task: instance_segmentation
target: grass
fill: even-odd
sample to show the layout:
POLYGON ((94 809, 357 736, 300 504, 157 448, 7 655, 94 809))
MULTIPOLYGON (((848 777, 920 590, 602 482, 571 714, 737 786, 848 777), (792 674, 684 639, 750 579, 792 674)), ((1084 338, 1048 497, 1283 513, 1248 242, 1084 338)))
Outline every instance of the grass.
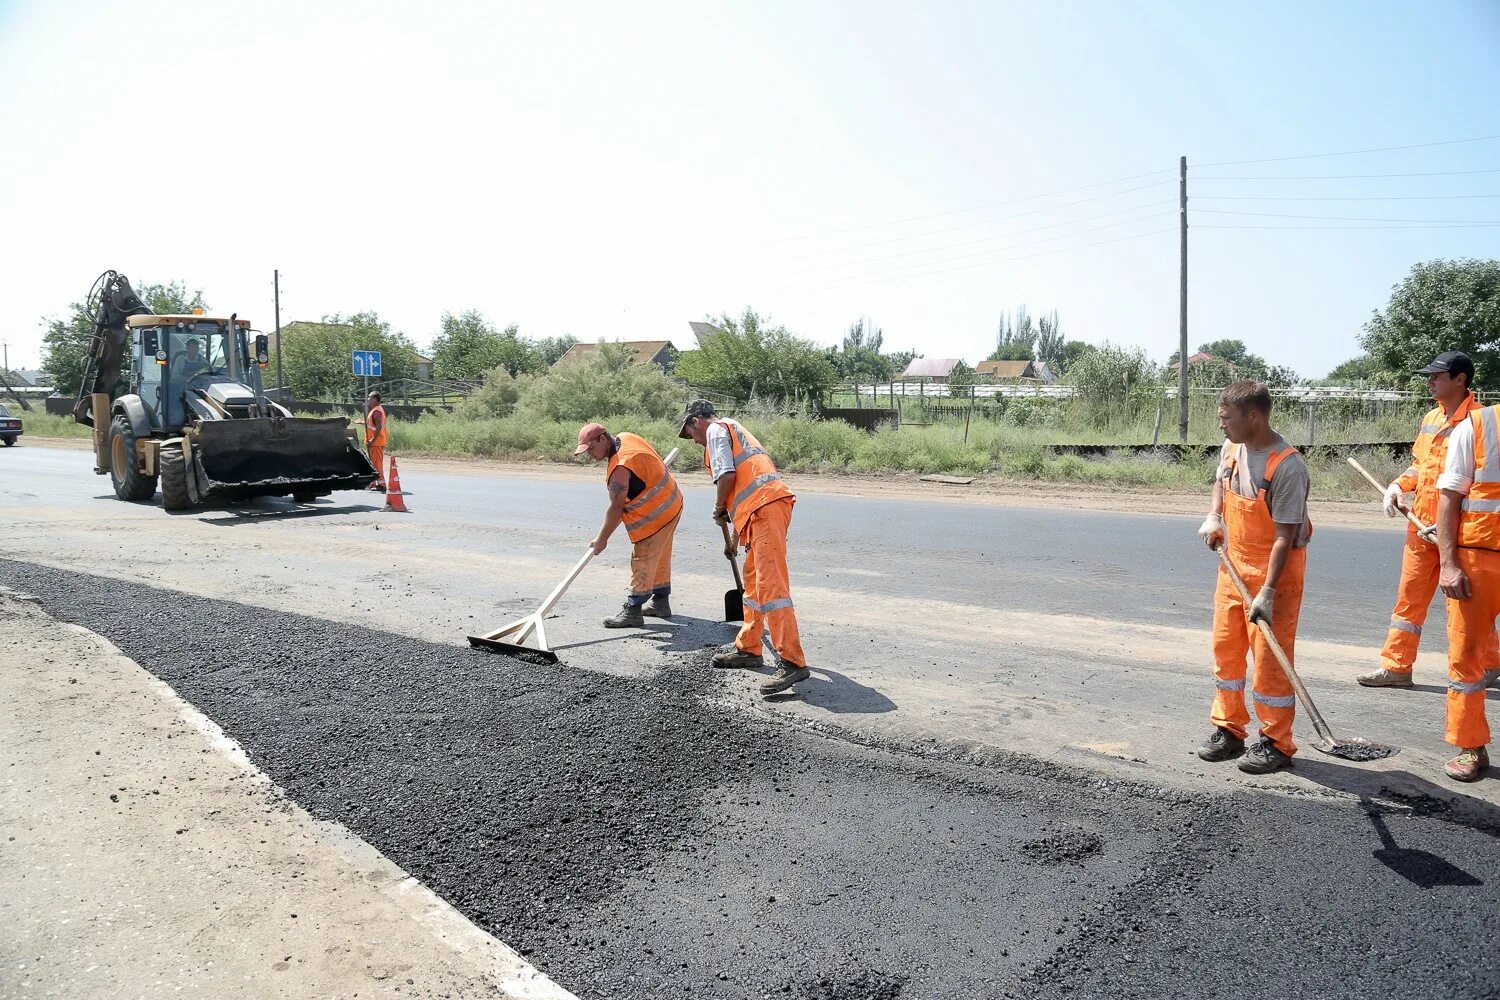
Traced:
POLYGON ((77 423, 71 416, 53 416, 41 411, 38 407, 29 412, 23 412, 14 403, 8 402, 4 404, 9 408, 13 417, 19 417, 23 422, 23 433, 19 443, 24 444, 28 437, 43 438, 90 438, 92 434, 92 427, 77 423))

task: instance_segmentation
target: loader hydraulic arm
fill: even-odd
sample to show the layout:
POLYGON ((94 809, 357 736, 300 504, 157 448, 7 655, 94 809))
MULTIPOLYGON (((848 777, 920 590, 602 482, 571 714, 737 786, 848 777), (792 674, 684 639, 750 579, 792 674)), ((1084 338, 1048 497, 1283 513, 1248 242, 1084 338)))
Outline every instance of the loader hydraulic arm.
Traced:
POLYGON ((149 315, 153 312, 140 300, 123 274, 109 269, 97 279, 84 305, 94 328, 79 397, 73 411, 76 421, 90 426, 94 422, 90 396, 99 393, 108 394, 119 377, 128 345, 127 317, 134 315, 149 315))

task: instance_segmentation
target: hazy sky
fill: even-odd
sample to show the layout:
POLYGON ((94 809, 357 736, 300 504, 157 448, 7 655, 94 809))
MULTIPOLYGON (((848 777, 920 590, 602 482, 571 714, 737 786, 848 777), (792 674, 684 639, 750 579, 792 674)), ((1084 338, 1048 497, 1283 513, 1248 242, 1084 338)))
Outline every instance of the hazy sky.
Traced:
POLYGON ((885 328, 888 346, 978 361, 992 349, 997 315, 1024 302, 1034 314, 1056 308, 1069 337, 1142 346, 1162 360, 1178 341, 1177 157, 1190 163, 1190 342, 1237 336, 1270 360, 1314 376, 1356 353, 1358 328, 1414 263, 1437 257, 1500 256, 1500 3, 1118 3, 472 3, 285 2, 0 0, 0 288, 12 367, 37 364, 43 314, 60 314, 108 267, 142 282, 182 279, 220 310, 272 327, 272 268, 283 271, 282 321, 371 308, 425 346, 444 312, 475 308, 530 335, 692 341, 687 321, 751 306, 800 334, 830 344, 861 314, 885 328), (1405 150, 1297 159, 1285 157, 1443 142, 1405 150))

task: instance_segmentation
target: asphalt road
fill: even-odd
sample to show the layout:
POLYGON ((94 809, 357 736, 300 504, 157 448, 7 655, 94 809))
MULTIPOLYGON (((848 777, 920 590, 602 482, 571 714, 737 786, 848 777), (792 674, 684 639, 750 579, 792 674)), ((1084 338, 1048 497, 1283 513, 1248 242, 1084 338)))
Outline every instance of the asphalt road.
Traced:
MULTIPOLYGON (((1500 822, 1490 781, 1458 790, 1435 774, 1442 698, 1433 691, 1368 693, 1347 682, 1382 637, 1398 536, 1389 530, 1318 530, 1299 661, 1331 719, 1405 747, 1396 759, 1358 767, 1306 752, 1291 773, 1255 780, 1189 756, 1207 710, 1207 597, 1214 568, 1192 535, 1197 520, 804 495, 793 526, 793 585, 817 676, 791 702, 761 702, 748 675, 708 671, 707 648, 730 634, 713 612, 728 578, 710 535, 704 490, 691 487, 676 576, 680 622, 637 635, 606 634, 597 624, 623 590, 623 539, 584 577, 549 626, 566 662, 541 668, 466 649, 461 637, 528 609, 583 548, 604 499, 597 485, 475 475, 410 475, 412 516, 379 515, 347 496, 305 511, 279 501, 181 516, 104 499, 84 453, 27 448, 9 453, 0 505, 0 583, 39 594, 48 612, 98 631, 217 721, 301 804, 345 824, 581 996, 1239 996, 1247 985, 1287 997, 1486 996, 1500 994, 1500 961, 1491 945, 1500 822)), ((1420 665, 1436 688, 1438 659, 1420 665)))

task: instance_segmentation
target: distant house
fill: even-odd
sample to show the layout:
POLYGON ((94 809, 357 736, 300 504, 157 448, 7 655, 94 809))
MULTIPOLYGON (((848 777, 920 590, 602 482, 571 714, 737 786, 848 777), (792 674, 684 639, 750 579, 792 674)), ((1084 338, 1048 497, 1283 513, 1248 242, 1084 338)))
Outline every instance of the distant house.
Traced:
MULTIPOLYGON (((678 352, 670 341, 660 340, 656 341, 631 341, 619 342, 619 346, 627 348, 632 352, 632 365, 642 365, 653 364, 665 371, 670 371, 675 362, 678 352)), ((558 369, 597 356, 602 345, 598 343, 579 343, 572 346, 552 367, 558 369)))
POLYGON ((898 378, 904 381, 919 381, 946 384, 954 368, 961 363, 961 359, 949 358, 918 358, 912 360, 898 378))
POLYGON ((416 366, 415 380, 429 382, 433 380, 434 362, 432 359, 421 354, 415 354, 416 366))
MULTIPOLYGON (((1216 360, 1216 356, 1200 351, 1189 356, 1187 360, 1188 367, 1210 361, 1216 360)), ((1181 367, 1181 363, 1174 363, 1170 368, 1180 371, 1181 367)))
POLYGON ((701 346, 704 337, 724 332, 710 323, 702 322, 689 321, 690 328, 701 346))
POLYGON ((43 371, 21 369, 23 370, 12 370, 11 373, 22 386, 48 388, 54 383, 51 375, 43 371))
POLYGON ((977 367, 976 372, 979 377, 999 381, 1031 380, 1036 382, 1042 378, 1036 368, 1036 364, 1029 360, 995 360, 981 362, 977 367))

